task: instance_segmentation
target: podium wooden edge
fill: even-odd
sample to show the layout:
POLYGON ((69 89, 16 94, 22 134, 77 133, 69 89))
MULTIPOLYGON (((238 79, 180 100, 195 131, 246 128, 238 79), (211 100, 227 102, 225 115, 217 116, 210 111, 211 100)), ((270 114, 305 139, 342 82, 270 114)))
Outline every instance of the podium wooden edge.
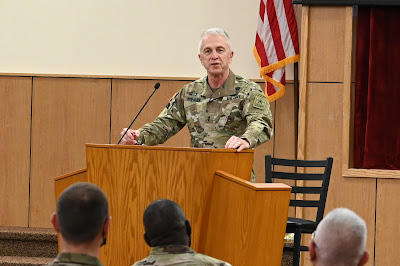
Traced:
POLYGON ((240 185, 245 186, 256 191, 266 191, 271 190, 278 191, 276 190, 283 191, 291 191, 291 187, 285 184, 281 183, 252 183, 241 178, 235 176, 231 174, 219 170, 215 172, 215 176, 219 176, 232 181, 240 185))
POLYGON ((72 176, 76 175, 81 174, 87 171, 87 168, 79 170, 69 173, 59 176, 53 178, 54 181, 58 181, 63 179, 68 178, 71 176, 72 176))
MULTIPOLYGON (((185 151, 206 152, 227 153, 237 153, 236 149, 226 149, 204 148, 197 148, 185 147, 163 146, 153 146, 133 145, 129 145, 107 144, 103 144, 85 143, 86 147, 97 148, 108 148, 129 149, 134 149, 155 150, 162 150, 181 151, 185 151)), ((254 153, 254 149, 247 149, 249 150, 244 150, 239 153, 254 153)))

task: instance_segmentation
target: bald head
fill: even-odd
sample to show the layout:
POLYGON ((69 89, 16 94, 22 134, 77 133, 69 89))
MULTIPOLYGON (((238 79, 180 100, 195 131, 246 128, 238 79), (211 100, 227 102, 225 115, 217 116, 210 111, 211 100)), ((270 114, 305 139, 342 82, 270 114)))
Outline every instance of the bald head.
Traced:
POLYGON ((310 256, 315 265, 362 265, 360 263, 365 255, 366 241, 367 232, 366 225, 363 219, 354 212, 345 208, 337 208, 328 214, 319 224, 315 233, 313 241, 310 245, 310 256))
POLYGON ((144 213, 143 219, 145 230, 145 239, 148 245, 152 247, 170 245, 190 245, 190 225, 188 220, 187 220, 183 211, 177 203, 167 199, 161 199, 153 202, 147 207, 144 213))

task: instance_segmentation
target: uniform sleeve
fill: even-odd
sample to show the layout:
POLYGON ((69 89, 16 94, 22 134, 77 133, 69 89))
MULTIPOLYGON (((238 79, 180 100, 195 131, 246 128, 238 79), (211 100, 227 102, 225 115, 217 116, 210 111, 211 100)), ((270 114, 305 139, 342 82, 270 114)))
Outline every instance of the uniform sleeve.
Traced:
POLYGON ((146 145, 151 146, 163 143, 178 132, 185 126, 186 122, 186 117, 184 109, 183 100, 182 93, 183 95, 183 88, 177 93, 173 97, 169 102, 166 107, 152 123, 145 124, 142 128, 139 129, 140 133, 140 142, 146 145))
POLYGON ((272 122, 273 120, 272 115, 270 109, 270 105, 268 100, 259 86, 256 83, 256 87, 250 89, 247 99, 245 101, 243 109, 243 113, 247 123, 246 132, 240 137, 247 139, 250 145, 250 148, 253 148, 265 142, 271 138, 273 134, 272 122))

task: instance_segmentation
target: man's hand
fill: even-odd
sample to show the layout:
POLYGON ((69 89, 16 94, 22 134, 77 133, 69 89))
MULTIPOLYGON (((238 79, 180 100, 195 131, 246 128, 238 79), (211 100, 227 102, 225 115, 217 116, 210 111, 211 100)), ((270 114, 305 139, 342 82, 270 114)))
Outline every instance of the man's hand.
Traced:
POLYGON ((248 142, 245 140, 235 136, 232 136, 227 142, 225 146, 225 148, 230 149, 237 149, 238 152, 243 151, 241 150, 249 149, 250 146, 248 142))
MULTIPOLYGON (((136 145, 138 141, 140 135, 140 131, 136 130, 129 129, 125 136, 124 137, 121 141, 120 143, 124 145, 136 145)), ((122 136, 124 134, 127 129, 128 128, 124 128, 122 132, 119 134, 122 136)))

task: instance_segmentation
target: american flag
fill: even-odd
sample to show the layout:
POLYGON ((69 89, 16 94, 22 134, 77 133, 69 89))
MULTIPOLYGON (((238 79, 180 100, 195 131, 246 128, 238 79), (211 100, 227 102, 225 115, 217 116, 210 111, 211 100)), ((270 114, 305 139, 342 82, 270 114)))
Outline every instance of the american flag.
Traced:
POLYGON ((260 77, 264 77, 266 84, 265 93, 271 103, 285 94, 285 66, 300 61, 297 23, 292 3, 292 0, 260 0, 260 7, 255 45, 253 51, 256 59, 260 67, 260 77))

